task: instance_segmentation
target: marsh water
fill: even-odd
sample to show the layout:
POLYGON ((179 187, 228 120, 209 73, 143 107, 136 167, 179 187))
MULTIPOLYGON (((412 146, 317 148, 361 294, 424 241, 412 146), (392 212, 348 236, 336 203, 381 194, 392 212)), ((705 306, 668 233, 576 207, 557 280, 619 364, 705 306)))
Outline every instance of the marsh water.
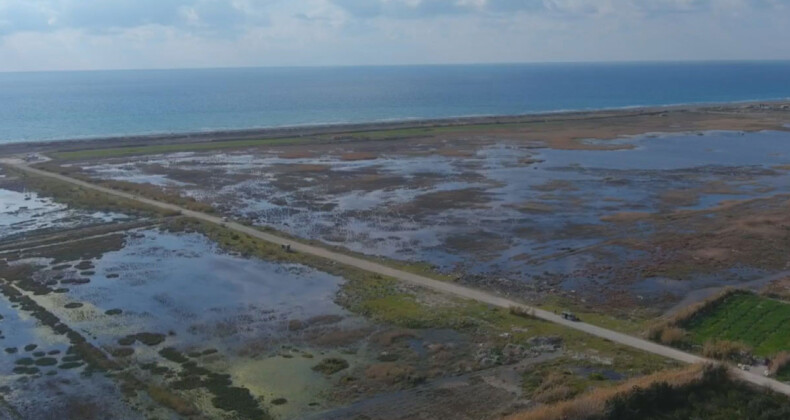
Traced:
POLYGON ((88 284, 71 290, 62 296, 63 300, 75 300, 91 306, 75 312, 52 307, 59 315, 74 318, 71 323, 89 331, 101 339, 100 331, 108 329, 108 340, 113 341, 133 330, 173 334, 168 341, 180 347, 202 346, 207 348, 236 349, 250 337, 257 337, 275 343, 292 319, 303 320, 320 315, 348 315, 332 301, 341 279, 298 265, 283 265, 255 259, 247 259, 221 252, 205 237, 195 234, 176 234, 154 231, 139 231, 128 235, 121 250, 107 252, 92 263, 93 267, 84 275, 76 268, 61 270, 54 274, 64 278, 83 277, 91 280, 88 284), (112 318, 103 317, 103 312, 120 307, 124 313, 112 318))
MULTIPOLYGON (((15 260, 9 264, 36 266, 33 282, 60 287, 55 291, 34 297, 38 304, 85 337, 93 345, 113 355, 151 383, 160 383, 173 374, 166 373, 164 378, 151 372, 177 372, 178 365, 162 358, 160 350, 165 347, 190 355, 204 370, 229 375, 234 384, 249 389, 254 397, 268 402, 282 397, 289 403, 268 408, 273 414, 290 418, 296 413, 315 410, 325 406, 319 394, 331 385, 330 379, 311 368, 323 358, 341 354, 344 347, 316 344, 338 332, 370 328, 370 322, 349 313, 333 301, 343 279, 296 264, 282 264, 247 258, 224 252, 204 236, 194 233, 172 233, 154 228, 125 232, 122 245, 89 259, 65 261, 57 256, 15 260), (123 341, 140 333, 150 336, 151 344, 142 339, 123 341)), ((67 369, 53 365, 50 370, 38 372, 18 372, 19 359, 30 355, 24 349, 32 343, 45 352, 56 350, 61 357, 66 356, 69 342, 20 312, 10 302, 1 301, 3 344, 13 349, 0 362, 2 384, 13 384, 14 393, 4 395, 14 407, 41 407, 49 413, 58 408, 49 401, 64 402, 54 383, 61 383, 73 393, 91 396, 72 399, 89 405, 103 404, 118 399, 118 411, 108 404, 106 412, 131 413, 127 418, 139 418, 140 406, 125 407, 113 382, 97 372, 91 380, 78 380, 87 368, 81 364, 67 369)), ((352 363, 365 355, 343 354, 352 363)), ((202 398, 199 393, 193 396, 198 402, 202 398)))
POLYGON ((127 219, 124 215, 117 213, 93 212, 71 209, 67 206, 56 202, 49 198, 43 197, 33 192, 4 189, 0 183, 0 239, 15 235, 20 235, 44 229, 56 229, 71 228, 83 225, 127 219))
POLYGON ((0 407, 0 416, 47 419, 68 417, 75 418, 90 414, 98 406, 123 418, 135 419, 144 417, 123 404, 121 392, 111 380, 100 374, 92 374, 81 366, 74 368, 68 366, 70 344, 65 337, 54 334, 35 319, 15 310, 10 302, 0 295, 0 324, 2 339, 3 355, 0 359, 0 387, 3 399, 13 407, 13 412, 5 412, 6 407, 0 407))
MULTIPOLYGON (((434 153, 381 154, 370 159, 350 161, 332 153, 317 157, 291 158, 274 154, 241 152, 216 154, 180 153, 123 163, 109 162, 84 166, 87 171, 98 177, 157 184, 215 205, 225 213, 306 238, 316 238, 360 252, 411 261, 427 261, 441 270, 525 278, 547 272, 571 273, 592 262, 602 260, 612 264, 638 256, 639 251, 609 244, 614 239, 652 234, 652 226, 644 223, 636 230, 621 231, 607 219, 631 214, 710 209, 727 202, 774 195, 790 182, 790 132, 724 132, 716 131, 678 134, 648 134, 605 142, 611 150, 560 150, 500 142, 480 148, 465 156, 450 156, 434 153), (200 172, 211 175, 206 182, 196 181, 200 172), (593 246, 594 253, 575 252, 593 246)), ((633 288, 647 292, 672 282, 647 279, 633 288)), ((571 278, 564 282, 566 288, 575 288, 578 281, 571 278)), ((595 146, 601 142, 591 138, 587 143, 595 146)))
MULTIPOLYGON (((704 132, 635 136, 607 142, 587 139, 588 146, 605 145, 609 150, 557 150, 537 144, 496 140, 465 149, 439 150, 432 144, 410 143, 401 150, 351 154, 341 146, 296 156, 273 150, 245 150, 223 153, 184 153, 73 163, 94 177, 150 184, 212 204, 224 215, 369 254, 432 264, 471 283, 503 278, 525 285, 583 293, 585 299, 611 292, 606 286, 622 280, 612 270, 650 256, 633 242, 657 234, 693 232, 698 226, 682 218, 715 219, 715 211, 733 202, 782 194, 790 181, 790 132, 704 132)), ((145 383, 171 387, 207 413, 224 416, 205 378, 225 378, 278 418, 298 418, 322 413, 361 398, 394 391, 398 384, 384 386, 396 360, 424 378, 491 365, 493 351, 456 330, 404 331, 366 319, 340 306, 345 280, 303 265, 268 261, 230 253, 190 227, 170 230, 163 227, 130 227, 125 223, 95 239, 44 246, 31 252, 7 253, 0 265, 7 273, 23 273, 22 294, 145 383), (321 373, 315 366, 327 359, 341 359, 349 364, 337 376, 321 373)), ((24 304, 0 296, 0 335, 5 353, 0 362, 0 395, 24 418, 46 418, 60 412, 94 415, 106 411, 125 418, 174 417, 140 392, 131 398, 116 379, 73 355, 73 343, 40 323, 24 304)), ((9 183, 0 192, 0 240, 17 241, 16 234, 89 226, 126 219, 124 215, 74 210, 9 183)), ((765 270, 747 265, 721 265, 716 272, 692 273, 682 280, 659 275, 628 278, 621 286, 640 299, 669 294, 679 296, 727 281, 760 278, 765 270)), ((574 373, 621 379, 619 372, 598 368, 574 373)))

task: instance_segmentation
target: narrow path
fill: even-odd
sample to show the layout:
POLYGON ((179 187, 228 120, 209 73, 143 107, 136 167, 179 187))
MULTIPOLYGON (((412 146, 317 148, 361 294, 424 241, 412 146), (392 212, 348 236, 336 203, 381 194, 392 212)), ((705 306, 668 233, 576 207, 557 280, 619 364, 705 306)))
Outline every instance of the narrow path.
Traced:
POLYGON ((116 231, 117 232, 110 232, 68 240, 51 242, 39 245, 33 245, 25 247, 13 248, 4 249, 0 250, 0 256, 4 256, 10 254, 17 254, 15 253, 23 254, 26 252, 37 250, 63 246, 64 245, 102 238, 114 235, 121 235, 124 233, 116 231))
MULTIPOLYGON (((234 222, 226 222, 220 217, 187 209, 179 206, 150 199, 104 187, 62 175, 30 167, 16 160, 4 159, 0 162, 22 171, 40 176, 54 179, 110 195, 136 201, 160 209, 179 212, 185 216, 224 226, 229 229, 278 245, 290 245, 292 250, 324 258, 359 269, 389 277, 435 291, 503 308, 518 307, 530 312, 537 318, 590 334, 617 343, 685 363, 715 362, 715 361, 636 337, 582 322, 569 321, 554 313, 526 305, 483 291, 414 274, 355 257, 331 251, 322 247, 296 242, 234 222)), ((790 396, 790 385, 759 375, 738 369, 732 369, 733 373, 743 380, 790 396)))
MULTIPOLYGON (((140 228, 149 228, 161 225, 159 221, 149 221, 141 223, 115 223, 106 227, 112 229, 101 229, 97 232, 86 235, 87 232, 92 232, 98 230, 93 227, 74 229, 57 233, 53 235, 35 237, 31 238, 23 238, 19 240, 14 240, 0 245, 0 255, 37 249, 41 249, 71 243, 81 242, 86 240, 99 238, 117 234, 127 231, 140 228), (66 239, 76 237, 75 239, 66 239)), ((3 242, 7 241, 4 237, 3 242)))

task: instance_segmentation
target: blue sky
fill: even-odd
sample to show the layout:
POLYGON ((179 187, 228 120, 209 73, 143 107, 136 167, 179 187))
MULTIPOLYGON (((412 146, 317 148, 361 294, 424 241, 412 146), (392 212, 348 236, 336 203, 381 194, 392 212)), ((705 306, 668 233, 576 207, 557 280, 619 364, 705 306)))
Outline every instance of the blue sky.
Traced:
POLYGON ((318 65, 359 65, 571 61, 790 59, 790 0, 68 0, 0 0, 0 71, 90 69, 318 65))

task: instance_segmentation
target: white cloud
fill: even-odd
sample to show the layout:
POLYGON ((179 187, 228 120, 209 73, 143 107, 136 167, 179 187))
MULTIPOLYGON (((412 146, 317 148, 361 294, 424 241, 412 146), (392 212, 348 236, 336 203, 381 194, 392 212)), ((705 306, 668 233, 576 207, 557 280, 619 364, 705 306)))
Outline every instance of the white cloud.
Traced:
POLYGON ((790 38, 790 8, 781 0, 115 0, 0 0, 0 70, 289 65, 382 64, 426 63, 683 59, 790 58, 790 47, 783 41, 790 38))

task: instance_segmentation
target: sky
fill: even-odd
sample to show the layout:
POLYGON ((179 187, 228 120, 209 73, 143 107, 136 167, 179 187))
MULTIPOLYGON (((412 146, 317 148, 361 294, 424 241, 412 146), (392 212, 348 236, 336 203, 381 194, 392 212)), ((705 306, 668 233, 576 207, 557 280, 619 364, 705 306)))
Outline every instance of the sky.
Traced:
POLYGON ((420 64, 680 60, 790 60, 790 0, 65 0, 0 0, 0 71, 276 66, 380 65, 420 64))

